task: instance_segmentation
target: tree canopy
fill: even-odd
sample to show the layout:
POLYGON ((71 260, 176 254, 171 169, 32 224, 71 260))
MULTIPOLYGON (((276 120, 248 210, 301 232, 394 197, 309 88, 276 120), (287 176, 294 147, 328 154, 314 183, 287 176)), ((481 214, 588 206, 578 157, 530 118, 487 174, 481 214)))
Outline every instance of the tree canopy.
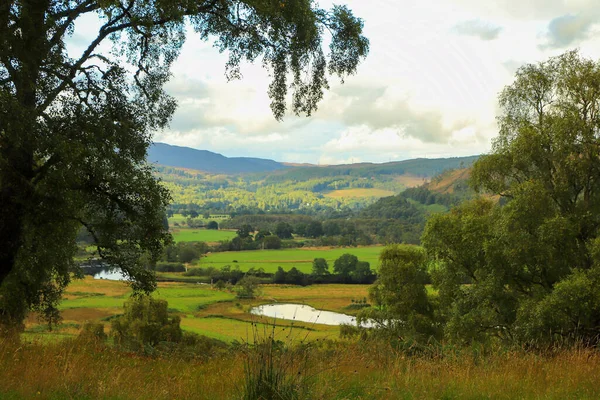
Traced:
POLYGON ((465 340, 499 337, 506 340, 519 340, 531 343, 548 340, 580 340, 596 343, 600 335, 600 310, 596 290, 600 268, 597 257, 600 216, 600 91, 600 64, 582 57, 573 51, 537 64, 526 65, 518 69, 514 83, 506 87, 500 95, 499 135, 493 144, 493 153, 481 157, 474 165, 472 176, 474 187, 502 198, 501 202, 483 198, 464 204, 445 215, 436 215, 428 221, 422 241, 427 250, 440 264, 433 277, 440 290, 439 297, 448 335, 465 340))
POLYGON ((140 254, 147 253, 156 259, 169 237, 161 222, 170 195, 153 177, 144 157, 153 132, 167 126, 177 103, 162 90, 186 37, 186 27, 191 25, 203 41, 212 38, 218 50, 230 54, 225 68, 228 79, 240 78, 240 62, 260 60, 270 71, 272 79, 268 89, 274 118, 283 119, 288 109, 287 102, 289 90, 293 113, 311 115, 328 87, 328 75, 346 76, 355 72, 358 64, 368 51, 368 40, 362 36, 363 23, 345 6, 335 6, 329 11, 318 8, 313 1, 233 0, 180 1, 168 0, 7 0, 0 3, 0 319, 6 324, 19 323, 27 309, 37 308, 51 318, 56 316, 56 305, 76 266, 73 261, 76 234, 82 225, 93 236, 99 254, 111 264, 123 268, 137 291, 151 291, 154 287, 153 275, 140 264, 140 254), (66 44, 84 15, 95 15, 103 24, 81 54, 69 54, 66 44), (326 34, 331 36, 327 54, 322 43, 326 34), (100 52, 106 42, 112 45, 112 52, 100 52))

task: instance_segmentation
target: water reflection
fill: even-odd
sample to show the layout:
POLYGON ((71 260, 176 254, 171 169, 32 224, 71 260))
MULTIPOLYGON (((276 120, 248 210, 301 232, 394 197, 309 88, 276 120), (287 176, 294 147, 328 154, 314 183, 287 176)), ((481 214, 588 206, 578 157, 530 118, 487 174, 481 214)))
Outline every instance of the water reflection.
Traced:
MULTIPOLYGON (((345 324, 357 326, 356 317, 330 311, 318 310, 308 305, 292 304, 270 304, 255 307, 250 310, 252 314, 276 318, 329 325, 338 325, 345 324)), ((373 327, 373 323, 362 323, 362 327, 373 327)))
POLYGON ((120 268, 104 268, 93 271, 93 275, 94 279, 95 279, 118 280, 116 281, 129 280, 124 274, 120 268))

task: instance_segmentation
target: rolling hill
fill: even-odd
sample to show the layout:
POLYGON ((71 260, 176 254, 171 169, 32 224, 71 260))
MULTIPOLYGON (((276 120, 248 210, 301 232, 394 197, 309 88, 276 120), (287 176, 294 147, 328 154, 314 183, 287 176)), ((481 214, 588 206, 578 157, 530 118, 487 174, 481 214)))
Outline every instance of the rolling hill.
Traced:
POLYGON ((175 146, 162 143, 154 143, 148 150, 148 161, 154 163, 167 166, 197 170, 209 173, 222 174, 238 174, 264 172, 274 171, 287 168, 284 164, 271 160, 266 159, 243 157, 234 157, 230 158, 222 155, 205 150, 199 150, 186 147, 175 146))

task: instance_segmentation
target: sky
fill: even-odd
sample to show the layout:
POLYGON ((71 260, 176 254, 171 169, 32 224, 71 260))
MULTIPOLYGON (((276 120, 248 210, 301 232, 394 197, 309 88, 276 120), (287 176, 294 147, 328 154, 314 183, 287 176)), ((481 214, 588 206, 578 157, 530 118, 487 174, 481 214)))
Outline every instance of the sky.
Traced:
MULTIPOLYGON (((243 80, 228 82, 223 72, 228 55, 219 53, 211 44, 190 33, 179 58, 172 68, 173 77, 165 88, 180 104, 168 129, 155 133, 154 141, 217 152, 226 156, 262 157, 284 162, 324 164, 395 161, 420 157, 434 158, 472 155, 489 152, 497 130, 495 118, 498 112, 497 97, 502 88, 513 81, 515 72, 521 65, 542 61, 577 47, 584 57, 600 59, 600 7, 592 0, 342 0, 356 15, 364 20, 364 33, 370 41, 370 53, 355 75, 348 77, 342 85, 335 76, 330 79, 331 88, 311 118, 286 115, 283 122, 277 122, 272 115, 267 94, 268 72, 260 65, 242 64, 243 80)), ((91 24, 76 26, 76 36, 95 25, 91 24)), ((319 1, 320 8, 331 8, 331 1, 319 1)))

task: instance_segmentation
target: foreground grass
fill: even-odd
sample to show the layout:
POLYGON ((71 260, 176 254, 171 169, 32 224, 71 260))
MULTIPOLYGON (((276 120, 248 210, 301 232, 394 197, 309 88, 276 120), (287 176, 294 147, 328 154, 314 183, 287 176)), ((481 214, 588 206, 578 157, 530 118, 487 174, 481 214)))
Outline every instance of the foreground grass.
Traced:
MULTIPOLYGON (((408 356, 384 344, 372 343, 323 341, 316 343, 304 352, 305 358, 294 358, 292 352, 285 371, 303 377, 296 379, 302 398, 322 399, 595 399, 600 397, 600 356, 597 351, 586 349, 565 350, 549 355, 542 355, 517 351, 496 353, 486 356, 468 349, 461 352, 422 356, 408 356)), ((244 380, 244 364, 254 352, 234 347, 228 352, 207 360, 185 361, 176 357, 150 358, 120 351, 109 346, 69 341, 57 343, 16 343, 0 340, 0 399, 240 399, 244 380)))
POLYGON ((342 255, 348 253, 357 256, 360 261, 366 261, 370 263, 372 269, 376 270, 379 265, 379 256, 384 246, 367 246, 365 247, 337 248, 303 248, 276 250, 266 250, 244 251, 212 253, 200 260, 200 266, 205 267, 212 266, 218 268, 228 265, 234 267, 239 266, 242 271, 246 271, 251 268, 263 268, 266 273, 275 273, 280 265, 286 271, 294 267, 305 273, 310 273, 312 269, 312 263, 315 258, 326 258, 331 271, 333 268, 334 261, 342 255))

